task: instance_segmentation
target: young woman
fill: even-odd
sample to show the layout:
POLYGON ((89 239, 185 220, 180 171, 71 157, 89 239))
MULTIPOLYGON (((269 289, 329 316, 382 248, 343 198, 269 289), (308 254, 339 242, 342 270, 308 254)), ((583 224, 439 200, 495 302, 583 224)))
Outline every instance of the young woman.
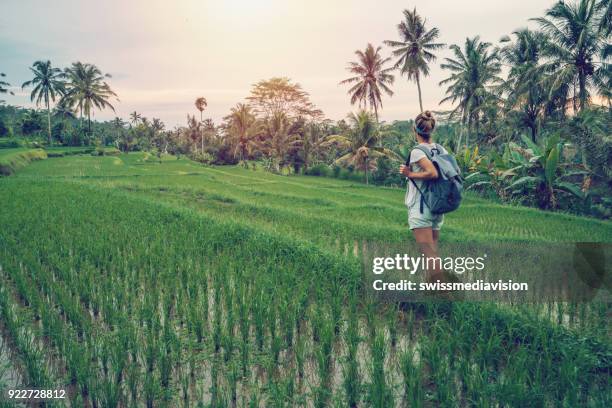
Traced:
MULTIPOLYGON (((440 231, 445 216, 432 214, 425 204, 421 208, 421 194, 419 190, 423 191, 426 180, 437 179, 438 173, 433 164, 422 150, 415 148, 410 153, 409 166, 401 165, 399 172, 409 179, 405 199, 405 203, 408 208, 408 218, 409 226, 422 253, 426 257, 438 257, 438 249, 437 245, 440 231)), ((436 122, 430 111, 426 111, 416 116, 414 129, 417 142, 431 151, 437 146, 433 143, 432 136, 436 122)), ((427 280, 431 281, 442 280, 442 271, 438 263, 434 262, 435 266, 428 270, 427 280)), ((446 150, 440 146, 439 154, 447 154, 446 150)))

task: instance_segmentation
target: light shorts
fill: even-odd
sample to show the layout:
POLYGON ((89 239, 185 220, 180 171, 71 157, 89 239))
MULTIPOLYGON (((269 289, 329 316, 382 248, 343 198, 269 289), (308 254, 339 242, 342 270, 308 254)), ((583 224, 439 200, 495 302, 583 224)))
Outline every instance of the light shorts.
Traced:
POLYGON ((418 228, 426 228, 430 227, 434 230, 440 230, 443 224, 444 220, 444 215, 442 214, 436 215, 432 214, 428 207, 425 205, 423 205, 423 213, 420 212, 420 205, 419 200, 415 200, 416 202, 408 210, 408 218, 409 228, 412 230, 418 228))

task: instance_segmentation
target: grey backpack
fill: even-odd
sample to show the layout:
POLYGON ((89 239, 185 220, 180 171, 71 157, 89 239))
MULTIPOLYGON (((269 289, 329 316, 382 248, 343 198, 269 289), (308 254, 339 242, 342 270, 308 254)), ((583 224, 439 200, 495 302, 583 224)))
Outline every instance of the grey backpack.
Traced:
MULTIPOLYGON (((412 179, 410 180, 421 195, 420 206, 420 212, 423 213, 423 206, 426 205, 430 210, 432 214, 444 214, 456 210, 459 206, 462 198, 461 193, 463 189, 463 182, 460 174, 460 170, 454 157, 449 154, 442 154, 442 149, 440 145, 436 144, 431 150, 426 147, 418 144, 416 148, 424 152, 427 157, 433 164, 436 167, 439 177, 436 179, 424 181, 425 189, 421 190, 412 179)), ((405 165, 409 166, 410 162, 410 157, 405 165)))

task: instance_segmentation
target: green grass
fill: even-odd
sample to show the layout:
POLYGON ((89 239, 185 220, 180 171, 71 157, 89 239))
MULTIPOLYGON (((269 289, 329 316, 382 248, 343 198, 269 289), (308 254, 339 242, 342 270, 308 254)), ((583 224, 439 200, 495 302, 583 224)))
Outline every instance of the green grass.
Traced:
POLYGON ((10 149, 4 149, 0 150, 0 176, 7 176, 13 174, 18 170, 27 166, 33 161, 46 159, 47 155, 45 151, 41 149, 12 148, 10 149))
MULTIPOLYGON (((207 168, 185 159, 164 161, 162 165, 146 160, 142 153, 111 157, 82 157, 42 162, 23 170, 18 176, 60 177, 138 193, 177 205, 186 206, 210 215, 256 225, 264 229, 330 245, 339 241, 346 242, 372 240, 400 242, 410 238, 403 198, 404 190, 366 186, 346 181, 313 177, 278 176, 261 171, 244 170, 238 167, 221 167, 207 168)), ((459 210, 447 216, 442 239, 450 241, 473 241, 508 240, 554 242, 588 241, 612 242, 612 223, 598 220, 558 213, 551 213, 529 208, 500 205, 468 194, 459 210)))
MULTIPOLYGON (((232 167, 204 167, 190 161, 166 157, 161 164, 147 159, 141 153, 111 157, 73 156, 39 161, 0 181, 0 190, 9 197, 0 211, 0 316, 13 345, 28 386, 59 384, 71 390, 71 407, 95 402, 99 406, 123 405, 186 406, 201 401, 207 406, 245 406, 258 400, 260 406, 390 406, 503 406, 609 406, 612 350, 609 340, 608 304, 549 304, 549 317, 526 305, 419 303, 403 312, 369 298, 363 284, 361 265, 352 250, 363 242, 411 243, 401 191, 324 178, 279 176, 232 167), (560 324, 555 315, 583 316, 560 324)), ((443 236, 446 241, 483 242, 611 241, 612 228, 610 222, 494 204, 469 195, 459 211, 446 218, 443 236)))

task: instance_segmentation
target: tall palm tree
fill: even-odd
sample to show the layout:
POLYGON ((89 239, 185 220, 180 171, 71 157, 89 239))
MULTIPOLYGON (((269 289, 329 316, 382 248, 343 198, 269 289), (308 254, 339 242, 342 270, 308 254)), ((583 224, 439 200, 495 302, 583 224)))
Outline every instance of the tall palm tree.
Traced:
POLYGON ((108 74, 103 74, 99 68, 92 64, 77 62, 72 64, 69 68, 66 68, 64 74, 67 79, 65 96, 72 106, 77 106, 81 116, 86 115, 88 120, 88 132, 91 136, 91 113, 94 108, 101 109, 110 108, 114 113, 114 108, 108 100, 112 97, 117 97, 116 93, 112 90, 105 79, 112 77, 108 74))
POLYGON ((536 142, 538 130, 547 104, 547 93, 542 83, 542 76, 537 68, 541 57, 542 49, 545 45, 546 38, 543 33, 526 29, 522 29, 512 32, 516 39, 512 42, 510 37, 502 37, 501 42, 507 44, 500 51, 501 58, 509 65, 508 79, 502 84, 501 90, 507 94, 506 105, 507 109, 519 109, 513 112, 518 115, 521 122, 531 130, 531 136, 534 143, 536 142))
POLYGON ((313 163, 319 160, 322 153, 326 146, 326 142, 327 142, 324 123, 318 123, 313 121, 305 124, 302 145, 303 161, 305 171, 313 163))
POLYGON ((423 110, 422 95, 420 83, 420 76, 429 76, 429 68, 428 64, 435 61, 436 57, 432 51, 445 47, 445 44, 435 42, 439 35, 439 30, 435 27, 427 31, 425 25, 425 20, 418 15, 415 8, 412 12, 409 10, 403 10, 404 20, 397 25, 398 32, 401 40, 397 41, 389 40, 383 42, 393 48, 393 55, 399 58, 394 66, 395 69, 399 68, 401 73, 405 75, 409 81, 414 80, 417 85, 420 109, 421 113, 423 110))
POLYGON ((51 112, 50 103, 63 94, 64 90, 63 74, 59 68, 53 68, 50 61, 37 61, 29 68, 34 75, 33 79, 22 84, 22 89, 29 86, 34 86, 30 96, 31 101, 36 100, 37 107, 43 101, 47 110, 48 140, 49 146, 52 142, 51 125, 51 112))
POLYGON ((394 77, 390 72, 394 69, 385 67, 391 58, 383 58, 380 53, 381 47, 375 48, 369 43, 364 51, 358 50, 354 52, 358 58, 358 62, 349 62, 347 70, 356 76, 354 76, 340 82, 340 84, 355 84, 347 91, 351 96, 351 104, 359 103, 359 107, 367 108, 368 103, 374 112, 376 120, 378 120, 378 109, 382 107, 382 91, 392 97, 393 91, 388 87, 394 83, 394 77))
POLYGON ((115 117, 112 122, 113 127, 116 131, 116 142, 117 146, 121 137, 121 133, 123 132, 125 123, 120 117, 115 117))
POLYGON ((385 156, 401 160, 397 154, 390 150, 381 146, 382 140, 387 136, 385 132, 381 131, 377 120, 373 117, 371 113, 361 109, 357 114, 351 113, 348 117, 350 125, 348 133, 344 135, 333 135, 328 137, 326 141, 326 145, 336 143, 349 151, 335 161, 339 164, 350 164, 364 171, 366 184, 368 184, 368 172, 376 167, 375 162, 369 159, 381 156, 385 156))
POLYGON ((65 99, 60 99, 56 105, 53 111, 53 118, 63 120, 70 119, 76 119, 76 114, 69 105, 67 105, 65 99))
MULTIPOLYGON (((501 83, 502 79, 498 76, 501 70, 500 58, 497 50, 490 50, 491 44, 486 42, 481 42, 478 36, 475 37, 466 39, 463 50, 458 46, 454 44, 450 46, 455 58, 445 58, 445 63, 441 64, 441 68, 451 71, 450 76, 439 83, 441 85, 449 84, 446 93, 446 97, 439 103, 451 102, 458 105, 449 113, 451 118, 459 116, 462 124, 468 125, 468 135, 465 146, 469 146, 469 132, 475 127, 477 133, 481 116, 488 103, 494 102, 498 99, 492 90, 501 83)), ((461 138, 457 145, 461 144, 461 138)))
POLYGON ((231 109, 231 113, 224 118, 226 131, 232 151, 233 156, 239 160, 241 164, 246 165, 246 159, 252 155, 257 145, 256 137, 260 129, 259 123, 250 106, 243 103, 239 103, 231 109))
POLYGON ((153 118, 152 121, 151 125, 152 129, 156 132, 160 132, 164 130, 165 126, 161 119, 157 118, 153 118))
POLYGON ((542 69, 550 74, 548 84, 551 94, 565 84, 575 84, 573 93, 574 111, 578 100, 580 112, 586 107, 590 96, 590 89, 597 88, 604 90, 609 88, 611 74, 610 59, 609 30, 601 30, 600 23, 606 19, 601 12, 607 12, 607 7, 599 6, 596 0, 579 0, 571 3, 559 2, 550 8, 543 17, 533 19, 550 38, 546 45, 545 51, 548 61, 542 65, 542 69))
POLYGON ((202 121, 202 114, 204 110, 207 106, 207 102, 206 98, 202 97, 198 97, 195 101, 195 103, 196 109, 200 111, 201 118, 200 121, 202 121))
POLYGON ((130 119, 130 123, 134 126, 138 124, 142 119, 143 118, 141 114, 140 114, 136 111, 134 111, 129 115, 130 119))
POLYGON ((196 152, 197 150, 196 146, 197 140, 201 139, 202 133, 202 122, 196 119, 195 115, 191 115, 187 114, 187 127, 183 128, 182 132, 186 139, 192 140, 193 147, 193 151, 196 152))
MULTIPOLYGON (((0 79, 0 94, 5 93, 10 93, 11 95, 15 95, 14 94, 13 92, 8 90, 8 88, 10 85, 10 83, 0 79)), ((0 72, 0 78, 2 78, 6 77, 6 74, 0 72)), ((5 102, 1 100, 0 100, 0 102, 5 102)))
POLYGON ((294 149, 298 147, 301 142, 299 133, 290 119, 283 112, 277 112, 263 121, 261 136, 264 138, 258 142, 258 148, 272 160, 275 169, 278 173, 284 165, 288 155, 294 149))

